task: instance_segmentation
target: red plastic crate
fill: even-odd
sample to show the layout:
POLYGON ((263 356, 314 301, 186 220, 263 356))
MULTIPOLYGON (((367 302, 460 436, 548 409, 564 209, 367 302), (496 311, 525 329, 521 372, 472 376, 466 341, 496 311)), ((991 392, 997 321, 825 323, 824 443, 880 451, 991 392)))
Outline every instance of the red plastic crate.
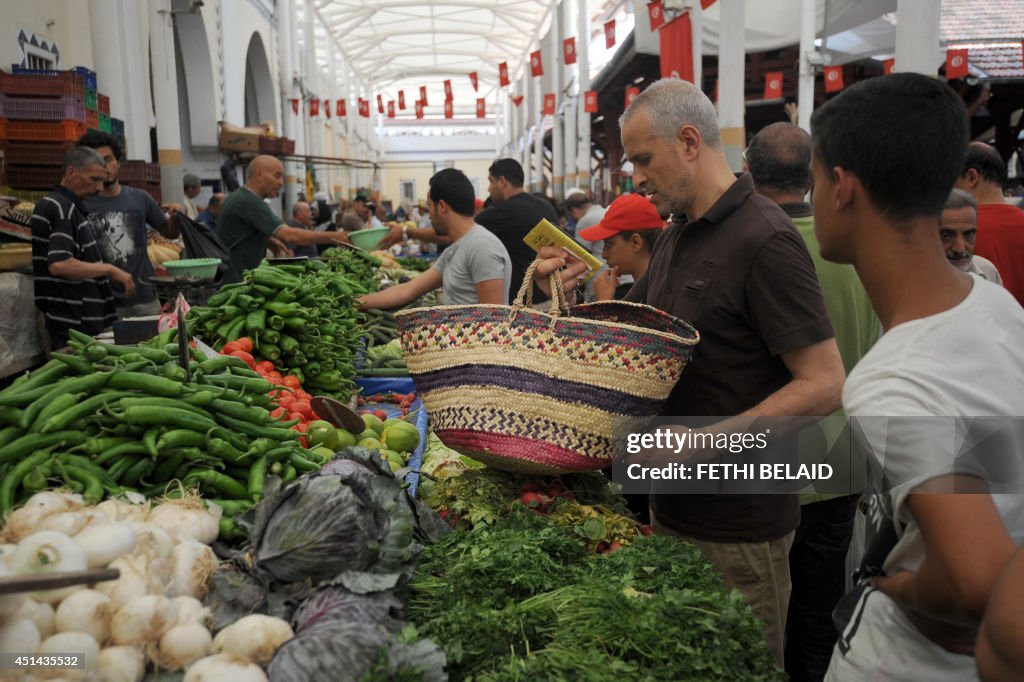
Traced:
POLYGON ((81 122, 85 122, 85 108, 82 102, 70 97, 66 97, 51 99, 15 97, 0 94, 0 118, 27 120, 48 121, 73 120, 81 122))
POLYGON ((99 130, 99 115, 97 111, 90 109, 85 109, 85 124, 87 129, 94 130, 99 130))
POLYGON ((119 181, 124 184, 135 183, 143 183, 147 182, 146 171, 147 162, 140 160, 125 160, 120 162, 119 167, 119 181))
POLYGON ((109 97, 103 94, 97 93, 97 101, 99 113, 110 115, 110 106, 109 97))
POLYGON ((161 181, 161 168, 159 163, 146 163, 145 173, 146 181, 150 183, 155 183, 159 185, 161 181))
POLYGON ((294 140, 282 137, 273 137, 261 136, 259 139, 259 150, 260 154, 289 155, 294 154, 294 140))
POLYGON ((75 142, 27 142, 7 141, 0 144, 0 149, 4 152, 5 164, 34 165, 62 165, 66 154, 75 146, 75 142))
POLYGON ((5 119, 0 119, 0 139, 35 141, 75 141, 86 132, 85 124, 75 121, 44 122, 28 121, 13 121, 5 119))
POLYGON ((65 96, 84 101, 84 92, 85 88, 83 77, 76 73, 61 71, 54 71, 36 72, 29 74, 12 74, 0 71, 0 92, 10 95, 16 95, 38 97, 60 97, 65 96))
POLYGON ((63 174, 63 166, 25 166, 6 164, 4 169, 3 180, 4 184, 13 188, 30 189, 49 189, 61 181, 63 174))

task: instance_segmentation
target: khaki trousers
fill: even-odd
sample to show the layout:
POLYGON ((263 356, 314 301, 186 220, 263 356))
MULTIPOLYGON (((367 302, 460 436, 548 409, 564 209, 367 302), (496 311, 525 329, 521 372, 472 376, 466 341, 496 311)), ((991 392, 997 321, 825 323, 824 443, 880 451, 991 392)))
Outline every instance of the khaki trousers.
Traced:
POLYGON ((705 541, 683 536, 658 522, 652 511, 652 523, 657 533, 683 538, 695 545, 714 566, 721 575, 726 586, 737 589, 742 595, 744 601, 764 623, 764 639, 778 666, 782 670, 784 663, 784 639, 791 586, 788 555, 794 538, 794 531, 776 540, 752 543, 728 543, 705 541))

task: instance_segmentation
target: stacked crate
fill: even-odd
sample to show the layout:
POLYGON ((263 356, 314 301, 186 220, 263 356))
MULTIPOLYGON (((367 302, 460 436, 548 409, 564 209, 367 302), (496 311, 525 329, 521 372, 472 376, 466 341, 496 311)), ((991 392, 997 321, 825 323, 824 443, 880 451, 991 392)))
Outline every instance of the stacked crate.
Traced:
POLYGON ((4 155, 2 184, 15 190, 40 190, 49 189, 61 180, 63 157, 78 138, 85 133, 87 125, 86 80, 81 74, 67 71, 35 71, 16 69, 15 73, 0 72, 0 148, 4 155))
POLYGON ((125 160, 120 165, 119 180, 122 185, 144 190, 152 196, 158 204, 162 203, 161 182, 161 171, 158 163, 150 163, 139 160, 125 160))

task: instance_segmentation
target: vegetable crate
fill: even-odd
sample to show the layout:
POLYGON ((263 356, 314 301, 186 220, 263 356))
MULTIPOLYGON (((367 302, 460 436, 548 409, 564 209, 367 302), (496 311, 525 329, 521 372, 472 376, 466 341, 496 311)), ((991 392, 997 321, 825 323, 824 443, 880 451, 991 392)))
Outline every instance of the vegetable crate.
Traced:
POLYGON ((23 166, 11 164, 5 164, 2 182, 14 188, 35 189, 50 189, 61 181, 63 174, 63 165, 52 166, 36 165, 29 165, 23 166))
POLYGON ((99 115, 97 111, 93 109, 85 109, 85 123, 88 130, 99 130, 99 115))
POLYGON ((97 108, 99 113, 108 115, 109 117, 110 111, 110 106, 109 97, 100 93, 97 93, 97 108))
POLYGON ((85 84, 81 75, 72 72, 51 70, 41 71, 24 70, 15 68, 15 73, 8 73, 0 71, 0 92, 10 95, 57 98, 66 96, 78 100, 84 100, 85 84))
POLYGON ((80 122, 85 122, 85 109, 82 102, 71 97, 65 97, 53 99, 22 97, 13 97, 0 94, 0 118, 27 120, 49 121, 72 120, 80 122))
POLYGON ((66 154, 74 147, 75 142, 31 142, 5 141, 0 144, 0 150, 4 153, 5 164, 32 165, 62 165, 66 154))
POLYGON ((123 137, 125 129, 124 126, 124 120, 112 117, 111 118, 111 132, 113 135, 123 137))
MULTIPOLYGON (((160 167, 158 163, 150 163, 140 160, 128 160, 121 162, 119 176, 122 183, 135 183, 131 186, 138 186, 152 184, 159 185, 161 178, 160 167)), ((144 186, 139 188, 147 189, 144 186)))
POLYGON ((290 138, 261 136, 259 139, 259 151, 261 154, 282 155, 289 155, 294 154, 295 146, 295 141, 290 138))
POLYGON ((96 91, 97 89, 97 77, 96 72, 85 67, 80 66, 72 68, 70 72, 77 74, 81 77, 86 88, 96 91))
POLYGON ((103 113, 99 113, 99 128, 102 132, 111 133, 110 116, 103 113))
POLYGON ((97 112, 97 94, 95 90, 86 88, 85 93, 84 100, 86 108, 97 112))
POLYGON ((55 122, 15 121, 0 118, 0 139, 32 141, 55 141, 59 142, 76 140, 86 132, 86 124, 72 120, 64 120, 55 122))
MULTIPOLYGON (((409 414, 416 414, 415 424, 419 432, 420 440, 419 444, 410 457, 408 465, 412 470, 405 476, 405 480, 409 485, 409 494, 415 497, 420 476, 418 472, 422 464, 424 452, 428 441, 428 416, 422 401, 417 397, 410 407, 409 414)), ((360 394, 365 398, 388 393, 406 393, 415 392, 411 379, 369 378, 358 378, 354 381, 362 390, 360 394)), ((388 418, 402 418, 401 410, 395 405, 388 403, 379 403, 379 408, 388 413, 388 418)))

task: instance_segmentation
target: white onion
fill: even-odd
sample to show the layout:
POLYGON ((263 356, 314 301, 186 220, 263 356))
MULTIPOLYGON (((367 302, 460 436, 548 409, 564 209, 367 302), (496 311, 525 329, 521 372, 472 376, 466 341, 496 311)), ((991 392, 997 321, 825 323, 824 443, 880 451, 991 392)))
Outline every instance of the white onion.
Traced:
POLYGON ((0 652, 29 654, 34 653, 39 646, 41 641, 40 634, 34 622, 26 618, 16 618, 0 624, 0 652))
POLYGON ((121 606, 114 615, 111 621, 111 639, 114 644, 143 645, 156 641, 178 620, 174 605, 168 598, 157 595, 146 595, 121 606))
POLYGON ((149 582, 145 570, 145 559, 141 557, 121 557, 110 563, 109 568, 114 568, 120 570, 120 576, 117 580, 100 582, 95 587, 96 591, 106 594, 111 600, 116 609, 137 599, 149 594, 149 582))
POLYGON ((145 673, 146 661, 145 656, 141 650, 132 646, 114 646, 103 649, 100 653, 98 659, 98 677, 104 682, 141 682, 145 673))
POLYGON ((266 675, 260 667, 244 659, 227 654, 218 654, 201 659, 190 666, 184 677, 184 682, 268 682, 266 675))
MULTIPOLYGON (((87 566, 85 551, 68 536, 52 531, 40 531, 24 538, 20 543, 10 559, 9 566, 18 575, 30 575, 85 570, 87 566)), ((72 587, 36 592, 35 597, 39 601, 56 602, 81 588, 81 585, 72 587)))
POLYGON ((37 531, 41 522, 51 514, 82 508, 83 504, 81 495, 48 491, 43 491, 35 494, 20 508, 12 512, 7 516, 3 534, 3 539, 8 542, 18 542, 23 538, 37 531))
POLYGON ((208 546, 195 540, 186 540, 174 548, 173 553, 174 562, 173 575, 166 593, 170 596, 190 596, 200 599, 206 596, 210 580, 217 567, 218 562, 216 556, 208 546))
POLYGON ((108 499, 98 504, 96 508, 103 512, 112 520, 116 522, 131 523, 144 522, 150 510, 150 504, 143 496, 140 501, 134 502, 129 499, 113 498, 108 499))
POLYGON ((217 504, 210 504, 207 511, 201 498, 194 496, 177 499, 169 499, 152 509, 147 519, 147 523, 160 527, 174 540, 179 543, 191 539, 208 545, 217 539, 219 531, 219 522, 222 515, 222 509, 217 504))
POLYGON ((213 622, 211 610, 207 607, 204 607, 198 599, 190 596, 180 596, 172 598, 172 602, 175 604, 177 611, 177 625, 196 624, 200 624, 210 628, 213 622))
POLYGON ((277 649, 286 641, 295 635, 287 622, 279 618, 258 614, 253 614, 244 617, 220 631, 214 640, 213 647, 215 653, 228 653, 251 660, 261 665, 269 663, 277 649))
POLYGON ((107 523, 93 523, 72 538, 85 550, 88 564, 90 568, 102 568, 119 556, 132 552, 137 544, 136 532, 129 526, 121 523, 105 522, 107 523))
POLYGON ((109 523, 111 519, 107 515, 93 508, 85 508, 78 510, 56 513, 45 518, 40 524, 38 530, 52 530, 69 536, 74 536, 95 523, 109 523))
POLYGON ((53 635, 42 642, 37 650, 39 655, 65 655, 72 653, 83 655, 83 668, 64 672, 68 677, 77 678, 94 679, 92 673, 98 664, 98 659, 100 648, 96 641, 89 634, 78 632, 67 632, 53 635))
POLYGON ((150 560, 161 558, 170 558, 175 545, 174 541, 170 537, 164 530, 154 525, 146 523, 134 523, 130 525, 136 533, 137 541, 136 555, 144 555, 150 560))
POLYGON ((101 644, 105 642, 110 636, 110 623, 114 608, 110 598, 106 595, 95 590, 83 589, 65 598, 57 608, 55 616, 55 624, 57 632, 83 632, 88 634, 101 644))
POLYGON ((158 666, 174 671, 183 669, 198 660, 210 654, 212 645, 212 638, 208 629, 202 625, 193 623, 185 625, 178 625, 170 629, 160 638, 158 646, 150 649, 150 657, 158 666))
POLYGON ((25 602, 17 614, 17 617, 25 618, 32 621, 36 626, 41 639, 45 639, 55 633, 55 610, 50 604, 29 598, 25 602))

